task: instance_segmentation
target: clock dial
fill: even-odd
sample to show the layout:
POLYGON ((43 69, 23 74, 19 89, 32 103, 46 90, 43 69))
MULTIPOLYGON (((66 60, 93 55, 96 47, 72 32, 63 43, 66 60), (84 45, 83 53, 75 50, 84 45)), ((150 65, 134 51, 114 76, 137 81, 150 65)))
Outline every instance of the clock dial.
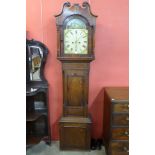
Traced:
POLYGON ((86 29, 65 29, 64 32, 64 53, 67 54, 87 54, 88 52, 88 30, 86 29))

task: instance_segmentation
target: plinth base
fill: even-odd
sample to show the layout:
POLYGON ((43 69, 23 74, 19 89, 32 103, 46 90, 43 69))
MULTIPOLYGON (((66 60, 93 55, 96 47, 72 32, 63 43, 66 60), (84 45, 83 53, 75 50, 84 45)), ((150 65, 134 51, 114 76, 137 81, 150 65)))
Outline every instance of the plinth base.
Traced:
POLYGON ((63 150, 90 150, 91 136, 91 123, 92 123, 90 118, 88 117, 62 117, 59 122, 60 128, 60 149, 63 150))

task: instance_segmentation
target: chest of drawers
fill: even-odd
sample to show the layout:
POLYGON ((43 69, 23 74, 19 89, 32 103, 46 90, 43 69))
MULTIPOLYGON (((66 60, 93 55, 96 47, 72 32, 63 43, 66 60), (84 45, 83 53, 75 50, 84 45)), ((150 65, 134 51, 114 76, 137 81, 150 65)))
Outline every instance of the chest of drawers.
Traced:
POLYGON ((104 104, 103 123, 103 139, 105 146, 107 154, 108 155, 129 155, 129 91, 128 87, 106 87, 104 93, 104 104))

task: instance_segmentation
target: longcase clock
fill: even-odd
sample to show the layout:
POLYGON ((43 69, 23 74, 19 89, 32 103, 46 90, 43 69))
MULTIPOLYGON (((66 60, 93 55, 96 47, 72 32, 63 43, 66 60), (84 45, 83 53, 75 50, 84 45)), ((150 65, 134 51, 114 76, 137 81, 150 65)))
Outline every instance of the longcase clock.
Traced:
POLYGON ((60 128, 60 149, 63 150, 75 149, 86 150, 90 150, 90 144, 91 134, 90 136, 91 129, 91 125, 92 121, 88 113, 88 99, 89 77, 89 73, 90 63, 94 58, 94 37, 96 21, 96 16, 92 14, 89 4, 86 2, 84 2, 81 7, 79 4, 75 4, 71 5, 68 1, 63 6, 62 12, 58 15, 56 15, 57 35, 57 57, 62 63, 63 88, 63 114, 59 122, 60 128))

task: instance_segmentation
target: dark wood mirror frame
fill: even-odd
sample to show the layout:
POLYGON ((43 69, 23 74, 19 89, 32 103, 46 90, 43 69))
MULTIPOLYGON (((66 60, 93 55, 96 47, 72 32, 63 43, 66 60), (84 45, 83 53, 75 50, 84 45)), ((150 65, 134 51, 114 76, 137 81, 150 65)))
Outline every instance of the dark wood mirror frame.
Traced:
POLYGON ((27 64, 26 62, 27 67, 26 65, 26 69, 27 73, 26 71, 27 78, 26 82, 29 83, 39 83, 44 82, 42 83, 47 83, 47 82, 44 76, 44 70, 46 59, 47 59, 48 51, 47 47, 42 43, 38 41, 31 39, 33 40, 26 40, 26 56, 27 56, 26 60, 27 64), (30 77, 31 66, 32 60, 29 61, 30 57, 31 56, 33 51, 31 51, 30 47, 35 47, 33 46, 40 48, 42 50, 42 54, 43 54, 40 66, 40 80, 31 80, 30 77))

